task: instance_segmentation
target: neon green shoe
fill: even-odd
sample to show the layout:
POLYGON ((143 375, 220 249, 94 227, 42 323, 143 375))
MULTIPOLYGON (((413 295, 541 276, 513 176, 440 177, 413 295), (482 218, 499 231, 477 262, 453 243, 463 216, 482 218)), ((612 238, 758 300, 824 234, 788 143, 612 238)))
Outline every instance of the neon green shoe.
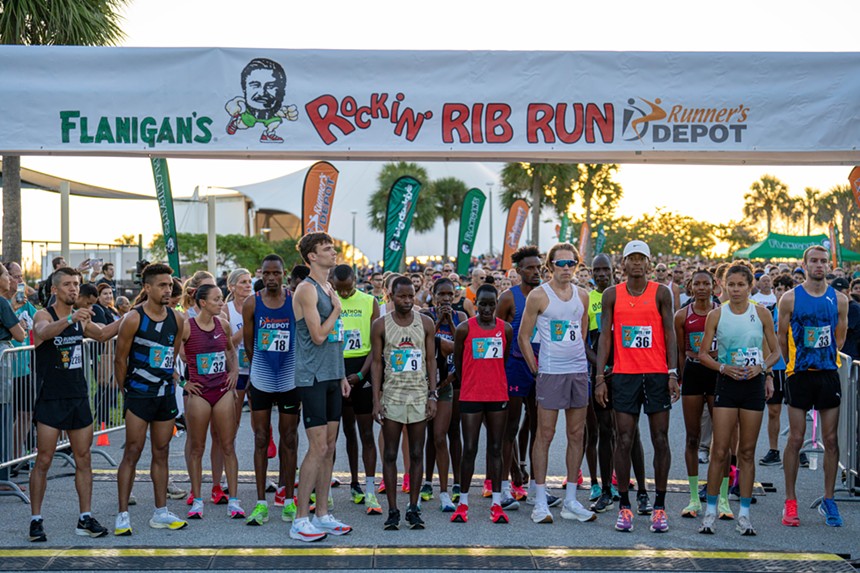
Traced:
POLYGON ((363 504, 365 499, 365 494, 362 490, 360 486, 354 484, 350 489, 351 498, 354 504, 363 504))
POLYGON ((246 521, 246 525, 257 526, 261 525, 269 520, 268 506, 264 503, 257 503, 254 508, 251 514, 246 521))
POLYGON ((381 506, 378 501, 377 497, 371 492, 367 492, 364 502, 366 509, 366 515, 382 515, 382 510, 381 506))
POLYGON ((691 518, 696 518, 702 511, 702 503, 697 499, 690 501, 689 505, 682 510, 682 517, 691 518))
POLYGON ((295 520, 297 509, 294 499, 289 499, 291 500, 285 502, 282 512, 282 520, 286 522, 291 522, 295 520))
POLYGON ((720 520, 734 520, 734 515, 730 506, 728 499, 721 496, 718 501, 718 515, 720 520))

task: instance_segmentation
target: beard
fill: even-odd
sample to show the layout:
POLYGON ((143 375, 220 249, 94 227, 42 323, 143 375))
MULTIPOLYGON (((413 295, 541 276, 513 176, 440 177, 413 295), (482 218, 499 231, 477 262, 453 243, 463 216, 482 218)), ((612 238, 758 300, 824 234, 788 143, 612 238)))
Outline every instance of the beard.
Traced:
POLYGON ((273 96, 267 93, 262 93, 250 98, 246 95, 245 99, 248 111, 255 119, 264 120, 272 119, 282 107, 284 94, 282 89, 278 89, 276 95, 273 96))

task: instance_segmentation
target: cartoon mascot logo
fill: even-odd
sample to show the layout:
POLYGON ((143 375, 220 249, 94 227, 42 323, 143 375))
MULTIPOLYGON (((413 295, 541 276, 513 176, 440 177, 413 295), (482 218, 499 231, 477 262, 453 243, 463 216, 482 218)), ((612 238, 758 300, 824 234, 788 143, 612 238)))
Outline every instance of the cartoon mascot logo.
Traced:
POLYGON ((241 82, 243 94, 228 101, 224 107, 231 118, 226 129, 228 135, 233 135, 239 130, 246 130, 258 124, 263 124, 264 130, 260 138, 260 142, 281 143, 285 141, 276 132, 284 120, 295 122, 298 118, 298 110, 296 105, 283 105, 287 80, 283 67, 277 62, 263 58, 255 58, 246 65, 241 74, 241 82))

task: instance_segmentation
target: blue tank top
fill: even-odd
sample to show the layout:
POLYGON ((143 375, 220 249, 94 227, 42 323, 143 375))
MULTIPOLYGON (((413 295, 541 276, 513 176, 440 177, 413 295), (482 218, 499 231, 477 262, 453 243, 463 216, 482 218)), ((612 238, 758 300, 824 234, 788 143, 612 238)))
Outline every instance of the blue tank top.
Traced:
MULTIPOLYGON (((514 299, 515 308, 514 317, 511 323, 513 334, 513 338, 511 348, 511 354, 518 359, 523 357, 518 341, 518 335, 520 326, 526 303, 526 296, 522 293, 521 286, 517 285, 510 289, 514 299)), ((540 344, 533 342, 532 347, 535 357, 539 355, 540 344)), ((533 334, 533 340, 535 339, 533 334)))
MULTIPOLYGON (((447 372, 449 374, 455 371, 454 362, 454 357, 453 353, 449 354, 447 358, 443 358, 441 351, 441 347, 437 346, 436 350, 437 358, 437 380, 442 380, 441 373, 442 375, 443 362, 447 362, 447 372)), ((436 331, 437 335, 446 340, 454 341, 454 333, 447 323, 439 326, 436 331)), ((455 329, 459 325, 460 321, 456 308, 452 313, 452 318, 455 329)), ((434 308, 430 307, 428 311, 435 323, 437 320, 437 316, 434 308)))
POLYGON ((286 288, 284 305, 277 309, 268 308, 262 301, 262 291, 256 293, 254 319, 254 348, 250 371, 250 382, 255 388, 269 393, 286 392, 295 388, 295 332, 296 322, 294 316, 291 293, 286 288))
MULTIPOLYGON (((786 370, 786 363, 784 358, 780 352, 780 359, 776 362, 772 368, 772 370, 782 371, 786 370)), ((778 304, 775 304, 772 310, 772 313, 774 325, 774 329, 778 332, 778 304)))
POLYGON ((836 370, 839 366, 835 337, 838 320, 838 305, 836 291, 829 285, 822 297, 812 297, 801 284, 792 290, 795 294, 794 308, 790 322, 789 343, 789 358, 786 370, 788 377, 797 371, 820 370, 836 370))
POLYGON ((140 324, 134 336, 129 354, 127 376, 125 387, 128 395, 140 397, 152 397, 175 394, 175 386, 173 382, 174 356, 174 343, 178 327, 173 309, 167 308, 166 317, 163 321, 155 321, 146 314, 142 305, 132 309, 140 315, 140 324))

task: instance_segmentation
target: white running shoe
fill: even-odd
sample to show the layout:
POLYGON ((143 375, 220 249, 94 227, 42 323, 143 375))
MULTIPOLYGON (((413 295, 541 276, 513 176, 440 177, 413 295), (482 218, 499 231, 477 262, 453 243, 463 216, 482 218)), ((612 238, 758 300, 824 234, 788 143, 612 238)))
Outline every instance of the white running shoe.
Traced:
POLYGON ((321 517, 314 516, 312 523, 316 528, 332 535, 346 535, 352 531, 352 527, 345 524, 339 521, 331 514, 327 514, 321 517))
POLYGON ((577 520, 581 522, 589 522, 594 520, 597 518, 597 514, 585 508, 578 500, 573 499, 564 501, 560 516, 565 519, 573 520, 577 520))
POLYGON ((553 523, 553 518, 548 506, 545 504, 536 504, 531 514, 531 518, 533 522, 537 524, 541 523, 545 523, 549 524, 553 523))
POLYGON ((188 511, 187 515, 188 519, 202 519, 203 516, 204 504, 203 500, 195 498, 190 509, 188 511))
POLYGON ((129 512, 125 511, 117 514, 115 525, 115 532, 114 532, 116 536, 132 536, 132 528, 130 523, 130 519, 129 512))
POLYGON ((170 499, 184 499, 189 493, 175 484, 172 478, 169 478, 167 488, 167 497, 170 499))
POLYGON ((290 538, 306 542, 310 542, 321 541, 327 537, 327 533, 314 526, 308 518, 302 518, 294 521, 290 529, 290 538))
POLYGON ((164 529, 177 530, 185 528, 188 524, 188 523, 169 511, 161 513, 156 510, 149 522, 150 527, 158 529, 164 529))
POLYGON ((231 499, 228 501, 227 514, 231 519, 242 519, 246 518, 244 509, 242 508, 237 499, 231 499))

